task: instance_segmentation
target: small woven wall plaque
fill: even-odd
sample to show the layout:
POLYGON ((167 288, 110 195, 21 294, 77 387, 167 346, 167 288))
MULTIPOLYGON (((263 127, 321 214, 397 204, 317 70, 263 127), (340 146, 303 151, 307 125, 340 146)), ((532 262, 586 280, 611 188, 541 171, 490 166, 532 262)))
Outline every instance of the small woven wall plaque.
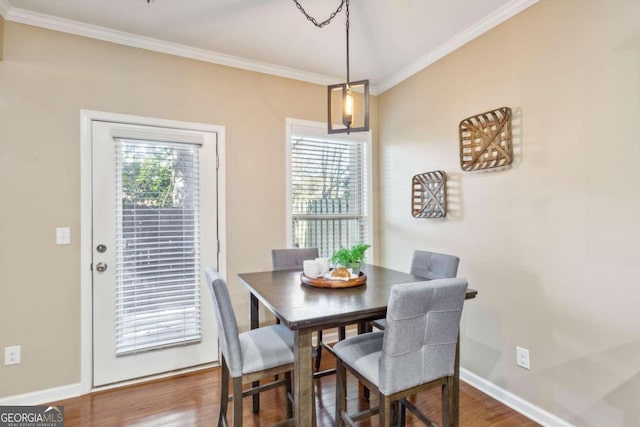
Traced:
POLYGON ((413 176, 412 181, 412 215, 416 218, 440 218, 446 216, 446 173, 443 171, 434 171, 413 176))
POLYGON ((465 171, 481 170, 506 166, 511 164, 513 160, 513 153, 511 127, 511 109, 507 106, 461 120, 459 127, 461 168, 465 171))

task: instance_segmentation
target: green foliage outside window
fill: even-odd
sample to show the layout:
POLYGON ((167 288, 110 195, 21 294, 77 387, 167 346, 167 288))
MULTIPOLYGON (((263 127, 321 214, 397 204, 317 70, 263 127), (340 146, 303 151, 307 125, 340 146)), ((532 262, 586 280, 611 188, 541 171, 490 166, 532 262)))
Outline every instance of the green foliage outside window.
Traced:
POLYGON ((184 167, 180 167, 180 156, 173 150, 169 148, 156 147, 141 154, 139 146, 124 146, 122 153, 123 158, 122 165, 122 195, 124 203, 130 205, 153 207, 177 207, 180 196, 183 192, 181 186, 184 167))

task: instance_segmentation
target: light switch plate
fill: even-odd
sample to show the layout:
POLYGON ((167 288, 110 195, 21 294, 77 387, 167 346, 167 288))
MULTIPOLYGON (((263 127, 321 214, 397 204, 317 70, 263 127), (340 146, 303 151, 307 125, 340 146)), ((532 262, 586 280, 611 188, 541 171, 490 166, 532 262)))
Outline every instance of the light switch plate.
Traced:
POLYGON ((71 241, 70 232, 70 228, 68 227, 59 227, 57 228, 56 229, 56 244, 59 245, 69 245, 71 241))

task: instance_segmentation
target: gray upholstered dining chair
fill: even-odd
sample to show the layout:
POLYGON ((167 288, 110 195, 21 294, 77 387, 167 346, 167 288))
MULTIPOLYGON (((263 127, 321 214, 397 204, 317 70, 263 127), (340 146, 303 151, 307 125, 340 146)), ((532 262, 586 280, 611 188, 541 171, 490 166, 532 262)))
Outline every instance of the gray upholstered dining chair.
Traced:
POLYGON ((343 426, 345 421, 359 420, 379 412, 380 426, 390 426, 392 403, 400 402, 400 423, 404 423, 404 412, 407 407, 427 424, 431 422, 404 398, 434 386, 442 386, 442 402, 443 426, 449 425, 453 415, 452 390, 454 378, 455 359, 460 320, 467 287, 467 279, 451 278, 397 285, 392 288, 388 303, 386 330, 359 335, 339 342, 333 348, 337 361, 336 400, 336 425, 343 426), (370 390, 379 390, 379 407, 353 415, 345 412, 346 376, 347 368, 370 390))
MULTIPOLYGON (((274 271, 287 270, 303 270, 303 260, 312 260, 319 257, 319 252, 318 248, 291 248, 289 249, 272 249, 272 266, 274 271)), ((317 331, 317 346, 314 350, 315 356, 315 371, 318 372, 320 368, 322 353, 322 345, 323 335, 322 331, 317 331)), ((341 337, 344 337, 344 326, 339 333, 341 337)), ((275 319, 278 324, 280 319, 275 319)))
POLYGON ((230 376, 232 382, 233 426, 242 426, 243 398, 279 386, 285 386, 287 393, 287 404, 286 413, 288 418, 292 417, 293 411, 291 398, 291 373, 293 369, 294 357, 293 347, 294 339, 292 331, 283 325, 273 325, 239 333, 227 286, 220 274, 207 266, 205 274, 212 298, 217 322, 222 363, 221 370, 220 409, 217 423, 218 427, 227 426, 227 411, 230 398, 228 394, 230 376), (272 377, 279 374, 285 374, 283 380, 257 386, 243 391, 243 384, 251 383, 267 377, 272 377))
POLYGON ((420 250, 415 250, 413 254, 411 265, 410 274, 430 280, 444 278, 452 278, 456 277, 459 264, 459 257, 451 255, 420 250))
MULTIPOLYGON (((410 274, 430 280, 444 278, 456 278, 459 263, 459 257, 451 255, 420 250, 415 250, 413 254, 410 271, 410 274)), ((385 320, 381 319, 372 322, 372 325, 381 330, 385 329, 385 320)))
POLYGON ((319 252, 318 248, 294 248, 290 249, 272 249, 272 264, 273 270, 303 270, 303 260, 313 260, 319 257, 319 252))

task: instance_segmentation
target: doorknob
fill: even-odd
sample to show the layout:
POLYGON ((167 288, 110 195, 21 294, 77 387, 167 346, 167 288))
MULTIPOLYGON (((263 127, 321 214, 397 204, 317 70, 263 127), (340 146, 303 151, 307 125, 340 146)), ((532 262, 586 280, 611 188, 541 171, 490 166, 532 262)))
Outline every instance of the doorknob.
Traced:
POLYGON ((107 264, 102 262, 100 262, 96 264, 96 270, 99 272, 104 272, 107 268, 107 264))
POLYGON ((96 248, 97 251, 101 253, 103 253, 107 250, 106 245, 102 244, 99 244, 96 248))

